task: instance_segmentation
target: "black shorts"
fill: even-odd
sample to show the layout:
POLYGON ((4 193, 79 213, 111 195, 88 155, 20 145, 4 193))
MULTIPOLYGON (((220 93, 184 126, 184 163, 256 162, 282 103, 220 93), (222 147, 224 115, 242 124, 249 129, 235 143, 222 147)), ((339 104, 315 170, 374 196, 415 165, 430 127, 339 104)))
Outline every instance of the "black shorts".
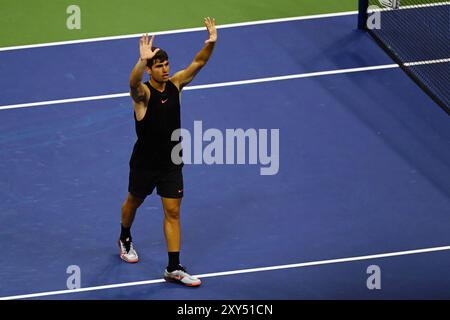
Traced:
POLYGON ((149 171, 131 168, 130 170, 128 191, 134 196, 138 198, 144 199, 153 192, 154 188, 156 187, 158 196, 159 195, 166 198, 183 198, 183 184, 182 167, 177 167, 165 170, 153 170, 149 171))

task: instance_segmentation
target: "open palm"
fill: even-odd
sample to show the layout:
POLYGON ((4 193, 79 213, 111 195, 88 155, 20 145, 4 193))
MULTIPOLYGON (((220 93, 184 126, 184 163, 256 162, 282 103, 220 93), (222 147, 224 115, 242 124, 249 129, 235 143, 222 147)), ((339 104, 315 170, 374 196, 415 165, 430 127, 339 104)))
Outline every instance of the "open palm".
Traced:
POLYGON ((217 32, 216 28, 215 19, 213 18, 208 17, 204 19, 204 22, 209 34, 209 39, 206 40, 205 43, 215 43, 217 40, 217 32))
POLYGON ((150 40, 149 41, 148 34, 147 32, 146 35, 141 38, 140 41, 140 58, 144 60, 148 60, 153 58, 160 49, 158 48, 154 50, 152 50, 152 46, 155 35, 152 36, 150 40))

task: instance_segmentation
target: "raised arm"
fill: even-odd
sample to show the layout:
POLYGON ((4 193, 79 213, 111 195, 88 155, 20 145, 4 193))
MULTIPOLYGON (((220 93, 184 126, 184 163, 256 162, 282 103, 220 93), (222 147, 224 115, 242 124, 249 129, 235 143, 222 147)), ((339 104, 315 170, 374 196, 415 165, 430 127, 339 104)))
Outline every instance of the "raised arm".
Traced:
POLYGON ((142 82, 143 77, 147 63, 147 60, 153 58, 160 49, 152 50, 152 46, 154 38, 154 34, 149 41, 147 34, 140 39, 140 56, 138 61, 134 67, 131 73, 130 78, 130 94, 133 100, 135 109, 141 107, 145 107, 149 99, 150 92, 146 86, 142 82))
POLYGON ((216 29, 215 20, 208 17, 204 19, 205 25, 209 34, 209 38, 205 41, 205 45, 197 54, 192 62, 187 68, 180 71, 175 74, 171 79, 174 83, 179 89, 181 91, 183 87, 190 83, 196 75, 205 65, 209 59, 212 54, 215 44, 217 40, 217 33, 216 29))

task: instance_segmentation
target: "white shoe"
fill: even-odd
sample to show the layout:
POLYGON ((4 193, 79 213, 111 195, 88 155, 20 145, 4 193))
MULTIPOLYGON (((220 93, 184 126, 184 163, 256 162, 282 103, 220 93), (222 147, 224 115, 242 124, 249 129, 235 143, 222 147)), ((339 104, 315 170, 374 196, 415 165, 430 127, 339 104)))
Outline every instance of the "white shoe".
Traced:
POLYGON ((135 249, 134 248, 133 243, 130 238, 125 239, 131 241, 127 241, 123 242, 120 238, 118 242, 118 243, 120 250, 120 258, 125 261, 129 263, 137 263, 139 260, 138 255, 135 249))
POLYGON ((174 282, 182 284, 188 286, 192 287, 196 287, 201 285, 201 280, 187 273, 185 269, 181 266, 180 265, 180 269, 171 272, 167 272, 167 268, 164 273, 164 279, 169 282, 174 282))

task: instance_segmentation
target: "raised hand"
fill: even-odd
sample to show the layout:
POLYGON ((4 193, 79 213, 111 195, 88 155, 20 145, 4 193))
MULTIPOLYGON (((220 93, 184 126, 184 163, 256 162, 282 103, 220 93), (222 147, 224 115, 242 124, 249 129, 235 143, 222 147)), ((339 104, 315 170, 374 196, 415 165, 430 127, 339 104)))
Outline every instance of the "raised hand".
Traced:
POLYGON ((148 60, 153 58, 160 49, 158 48, 154 50, 152 50, 152 46, 155 35, 153 35, 149 42, 148 33, 146 33, 146 35, 141 38, 140 41, 140 58, 144 60, 148 60))
POLYGON ((216 19, 208 17, 204 19, 204 22, 209 34, 209 40, 208 38, 205 42, 205 44, 210 43, 215 43, 217 40, 217 34, 215 20, 216 19))

